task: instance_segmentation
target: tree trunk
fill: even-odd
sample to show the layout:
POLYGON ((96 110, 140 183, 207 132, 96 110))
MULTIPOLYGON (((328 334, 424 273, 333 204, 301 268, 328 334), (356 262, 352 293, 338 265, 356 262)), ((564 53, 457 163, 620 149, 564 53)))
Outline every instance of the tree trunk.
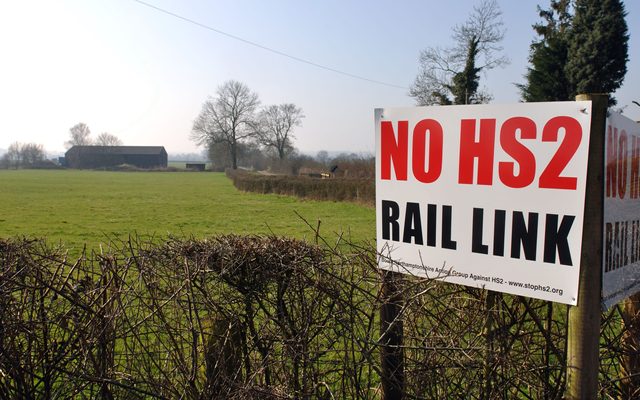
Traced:
POLYGON ((232 165, 232 169, 236 170, 237 168, 237 148, 236 141, 233 141, 231 144, 231 151, 232 165))

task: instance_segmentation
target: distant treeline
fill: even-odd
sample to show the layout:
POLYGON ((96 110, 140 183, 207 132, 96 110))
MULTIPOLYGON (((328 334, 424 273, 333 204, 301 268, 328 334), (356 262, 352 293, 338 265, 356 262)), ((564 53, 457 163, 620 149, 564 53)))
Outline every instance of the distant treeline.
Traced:
POLYGON ((0 168, 7 169, 29 168, 40 169, 59 168, 59 165, 50 160, 46 159, 46 153, 43 146, 35 143, 24 143, 14 142, 9 147, 5 153, 0 158, 0 168))

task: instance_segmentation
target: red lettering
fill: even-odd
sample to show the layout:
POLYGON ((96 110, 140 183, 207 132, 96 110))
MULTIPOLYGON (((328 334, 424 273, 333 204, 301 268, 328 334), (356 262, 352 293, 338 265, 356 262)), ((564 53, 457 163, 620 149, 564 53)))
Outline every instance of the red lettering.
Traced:
POLYGON ((496 119, 481 119, 479 137, 476 142, 476 119, 463 119, 461 122, 460 145, 459 168, 459 183, 464 184, 473 184, 474 170, 475 159, 477 159, 478 170, 477 179, 477 184, 484 185, 491 185, 493 176, 494 151, 496 123, 496 119))
POLYGON ((579 122, 573 118, 566 116, 559 116, 551 119, 546 123, 543 129, 542 138, 543 142, 558 142, 558 133, 560 129, 564 129, 564 137, 562 142, 547 166, 540 176, 539 184, 539 188, 562 189, 576 190, 577 185, 577 178, 560 176, 566 166, 572 158, 579 147, 582 136, 582 129, 579 122))
POLYGON ((421 120, 414 128, 413 135, 413 146, 412 161, 413 173, 417 180, 424 183, 431 183, 437 180, 441 173, 442 167, 443 145, 443 131, 442 127, 436 120, 430 119, 421 120), (429 149, 428 164, 428 168, 425 169, 426 153, 426 144, 427 146, 426 134, 427 130, 429 133, 429 140, 428 145, 429 149))
MULTIPOLYGON (((381 121, 380 152, 381 180, 408 181, 409 165, 416 180, 423 183, 432 183, 440 178, 443 166, 444 133, 442 125, 434 119, 423 119, 413 127, 410 149, 409 144, 409 121, 381 121)), ((495 153, 496 118, 477 119, 461 119, 458 173, 458 184, 492 185, 495 153)), ((525 143, 538 138, 536 122, 531 118, 519 116, 507 119, 500 128, 500 147, 511 159, 498 162, 498 176, 501 183, 510 188, 522 188, 530 186, 536 178, 537 167, 536 156, 525 143)), ((538 188, 573 190, 577 189, 577 176, 562 176, 565 169, 579 148, 582 138, 582 127, 577 120, 568 116, 552 117, 544 126, 540 138, 541 142, 555 142, 559 144, 551 159, 540 175, 538 183, 538 188)), ((633 144, 628 143, 628 135, 623 131, 618 139, 617 129, 609 127, 607 139, 606 195, 610 197, 618 194, 622 197, 626 196, 628 165, 631 161, 631 177, 630 196, 636 198, 640 196, 640 140, 632 136, 633 144), (631 159, 627 154, 630 145, 632 155, 631 159)))
POLYGON ((514 188, 522 188, 531 184, 535 178, 536 166, 535 156, 528 148, 518 141, 516 135, 519 130, 521 139, 536 139, 536 125, 531 119, 523 117, 514 117, 509 119, 502 125, 500 133, 500 142, 502 149, 518 163, 518 173, 516 174, 515 163, 510 161, 499 162, 499 173, 500 179, 506 186, 514 188))
POLYGON ((392 163, 397 180, 407 180, 408 158, 408 121, 398 121, 398 129, 397 140, 394 130, 392 121, 381 121, 381 180, 391 180, 391 165, 392 163))
POLYGON ((606 197, 616 197, 617 183, 616 185, 617 175, 617 170, 616 172, 617 164, 616 160, 617 154, 617 145, 618 141, 617 137, 618 135, 617 128, 613 129, 611 125, 609 125, 607 130, 606 171, 606 197))
POLYGON ((618 190, 618 194, 620 199, 624 199, 626 194, 628 158, 627 157, 628 146, 627 139, 627 134, 625 130, 622 130, 620 133, 618 146, 617 169, 618 190))
POLYGON ((630 197, 634 199, 640 197, 640 141, 637 136, 632 135, 632 146, 631 169, 631 178, 630 197))

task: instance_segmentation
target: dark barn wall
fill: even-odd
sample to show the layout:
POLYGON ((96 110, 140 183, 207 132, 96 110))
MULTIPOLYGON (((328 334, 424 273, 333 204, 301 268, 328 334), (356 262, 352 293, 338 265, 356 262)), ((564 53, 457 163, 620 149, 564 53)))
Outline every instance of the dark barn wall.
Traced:
POLYGON ((205 171, 206 165, 206 163, 186 163, 186 169, 190 170, 199 171, 205 171))
POLYGON ((133 165, 140 168, 149 168, 166 167, 167 163, 166 158, 163 162, 161 155, 130 154, 131 155, 123 155, 123 162, 119 164, 126 164, 133 165))
POLYGON ((166 168, 168 164, 168 158, 167 153, 164 147, 126 146, 73 146, 65 155, 68 167, 72 168, 87 169, 95 169, 115 167, 124 164, 128 164, 140 168, 148 169, 155 168, 166 168))

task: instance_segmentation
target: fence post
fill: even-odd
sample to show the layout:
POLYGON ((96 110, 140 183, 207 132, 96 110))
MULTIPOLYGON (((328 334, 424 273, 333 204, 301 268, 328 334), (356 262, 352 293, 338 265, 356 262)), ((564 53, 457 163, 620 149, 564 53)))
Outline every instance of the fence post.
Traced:
POLYGON ((582 243, 578 298, 577 306, 569 308, 567 351, 567 383, 565 400, 597 399, 599 362, 599 345, 601 314, 602 259, 604 175, 604 147, 606 116, 608 101, 608 94, 582 94, 575 97, 577 101, 592 100, 591 124, 585 200, 585 214, 582 243))
POLYGON ((380 338, 381 352, 382 374, 381 378, 383 394, 382 400, 399 400, 403 399, 404 393, 404 356, 402 347, 403 339, 403 325, 399 316, 403 305, 403 301, 401 289, 402 274, 390 271, 382 271, 382 297, 383 303, 381 307, 381 334, 380 338))

